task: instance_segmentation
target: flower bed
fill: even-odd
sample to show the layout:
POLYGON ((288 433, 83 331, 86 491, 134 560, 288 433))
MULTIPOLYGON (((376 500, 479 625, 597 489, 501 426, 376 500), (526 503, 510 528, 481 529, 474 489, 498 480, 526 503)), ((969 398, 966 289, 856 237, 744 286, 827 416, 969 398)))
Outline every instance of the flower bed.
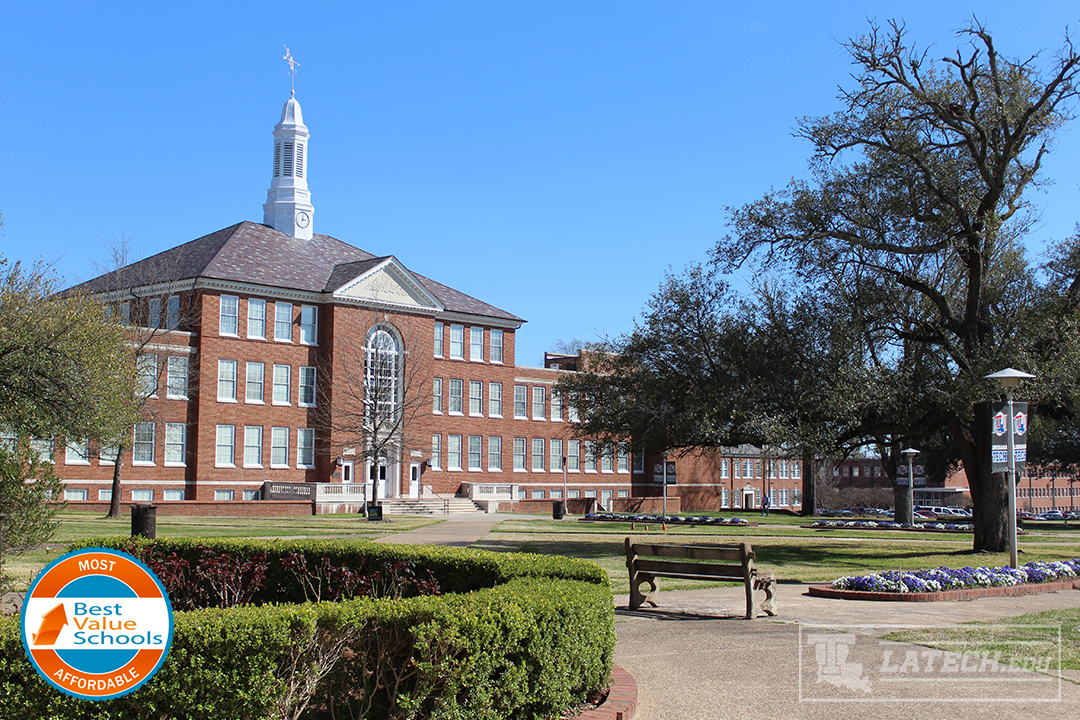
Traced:
POLYGON ((879 593, 928 593, 979 588, 1004 587, 1026 584, 1035 584, 1077 578, 1080 574, 1080 559, 1066 561, 1046 562, 1031 562, 1019 568, 1004 567, 992 568, 985 567, 952 569, 945 567, 907 572, 903 571, 890 571, 862 576, 838 578, 831 583, 831 587, 838 590, 879 593))
POLYGON ((604 513, 589 513, 584 516, 584 520, 591 521, 612 521, 642 523, 698 524, 719 525, 749 525, 748 521, 739 517, 726 518, 703 516, 666 516, 650 514, 604 513))
POLYGON ((846 521, 842 520, 817 520, 813 524, 802 527, 823 530, 840 529, 869 529, 892 530, 950 532, 973 532, 974 526, 969 523, 944 523, 936 522, 912 524, 889 521, 857 520, 846 521))

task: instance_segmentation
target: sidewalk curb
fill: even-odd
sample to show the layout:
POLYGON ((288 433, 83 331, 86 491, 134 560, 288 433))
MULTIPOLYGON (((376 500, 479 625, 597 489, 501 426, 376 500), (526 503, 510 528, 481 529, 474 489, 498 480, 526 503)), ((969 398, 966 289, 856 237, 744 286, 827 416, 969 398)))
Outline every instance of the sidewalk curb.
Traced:
POLYGON ((636 681, 628 672, 618 665, 614 665, 611 674, 612 684, 609 689, 607 697, 601 705, 577 716, 572 720, 632 720, 636 714, 638 694, 636 681))

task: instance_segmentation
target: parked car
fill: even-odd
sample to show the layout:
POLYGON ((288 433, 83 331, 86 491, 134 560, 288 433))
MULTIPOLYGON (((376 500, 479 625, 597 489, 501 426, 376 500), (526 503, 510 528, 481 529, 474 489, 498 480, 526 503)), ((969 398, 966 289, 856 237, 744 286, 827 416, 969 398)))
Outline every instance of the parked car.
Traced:
POLYGON ((1062 521, 1065 519, 1063 514, 1059 511, 1053 510, 1051 511, 1047 511, 1038 516, 1040 520, 1057 521, 1062 521))

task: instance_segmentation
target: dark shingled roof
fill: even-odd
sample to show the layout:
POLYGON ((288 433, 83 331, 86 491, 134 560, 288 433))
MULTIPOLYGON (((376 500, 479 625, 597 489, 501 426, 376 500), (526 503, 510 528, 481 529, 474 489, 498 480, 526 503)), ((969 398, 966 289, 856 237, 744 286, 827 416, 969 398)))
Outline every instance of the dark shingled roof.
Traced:
MULTIPOLYGON (((135 287, 193 279, 215 279, 312 292, 330 292, 384 260, 327 235, 315 234, 311 240, 298 239, 261 224, 245 221, 202 237, 96 278, 73 288, 93 293, 111 292, 121 287, 135 287)), ((479 315, 523 323, 520 318, 428 278, 413 274, 449 311, 479 315)))

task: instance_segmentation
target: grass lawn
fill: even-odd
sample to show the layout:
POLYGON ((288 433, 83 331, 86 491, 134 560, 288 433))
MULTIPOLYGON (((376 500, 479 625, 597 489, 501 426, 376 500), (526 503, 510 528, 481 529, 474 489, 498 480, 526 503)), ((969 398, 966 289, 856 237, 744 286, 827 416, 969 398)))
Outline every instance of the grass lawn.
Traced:
POLYGON ((966 623, 948 628, 930 628, 907 630, 886 635, 886 639, 912 643, 972 655, 986 655, 1007 663, 1030 667, 1030 657, 1050 658, 1051 662, 1047 671, 1055 675, 1059 648, 1062 670, 1080 670, 1080 607, 1041 612, 984 623, 966 623))

